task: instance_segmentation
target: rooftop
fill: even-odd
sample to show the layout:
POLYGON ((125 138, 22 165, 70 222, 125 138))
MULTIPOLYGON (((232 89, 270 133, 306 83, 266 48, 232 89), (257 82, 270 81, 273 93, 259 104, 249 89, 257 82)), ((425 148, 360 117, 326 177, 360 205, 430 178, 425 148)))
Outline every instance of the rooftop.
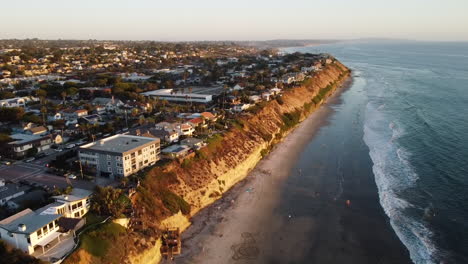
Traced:
POLYGON ((4 186, 0 186, 0 200, 11 196, 17 193, 28 190, 30 188, 27 186, 23 186, 16 184, 13 183, 9 184, 5 184, 4 186))
POLYGON ((23 144, 29 142, 38 140, 43 138, 43 136, 35 135, 24 134, 20 133, 15 133, 17 134, 12 134, 10 137, 16 141, 9 142, 8 144, 23 144))
POLYGON ((92 191, 86 190, 84 189, 74 188, 70 194, 64 194, 56 196, 53 196, 53 198, 57 200, 68 201, 72 202, 84 199, 88 197, 92 194, 92 191))
POLYGON ((185 145, 172 145, 168 147, 163 149, 162 152, 165 153, 177 153, 186 151, 191 148, 185 145))
POLYGON ((51 222, 61 217, 61 215, 54 214, 42 215, 36 213, 28 208, 14 215, 0 221, 0 227, 1 227, 11 232, 18 233, 30 234, 41 228, 51 222), (25 231, 19 231, 18 226, 21 224, 25 225, 25 231))
POLYGON ((137 136, 118 134, 113 136, 102 139, 96 142, 91 143, 81 146, 80 149, 87 149, 101 151, 119 153, 124 153, 140 147, 146 144, 151 143, 156 143, 160 141, 159 139, 155 138, 137 136))

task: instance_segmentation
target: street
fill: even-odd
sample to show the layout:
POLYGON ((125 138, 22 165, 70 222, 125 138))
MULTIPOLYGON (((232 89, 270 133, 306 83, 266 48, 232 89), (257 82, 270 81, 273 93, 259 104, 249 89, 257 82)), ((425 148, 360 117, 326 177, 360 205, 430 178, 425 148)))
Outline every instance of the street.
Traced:
MULTIPOLYGON (((3 165, 0 168, 0 178, 14 182, 18 182, 23 180, 28 182, 37 184, 41 186, 46 186, 51 188, 58 187, 63 188, 68 186, 67 179, 62 176, 53 175, 46 172, 47 168, 45 164, 50 161, 49 156, 44 158, 30 163, 25 163, 20 161, 13 164, 9 166, 3 165)), ((80 180, 76 179, 76 180, 69 179, 69 181, 73 187, 91 190, 95 187, 96 183, 95 182, 80 180)), ((110 182, 102 182, 104 183, 99 183, 99 185, 108 185, 110 182)))

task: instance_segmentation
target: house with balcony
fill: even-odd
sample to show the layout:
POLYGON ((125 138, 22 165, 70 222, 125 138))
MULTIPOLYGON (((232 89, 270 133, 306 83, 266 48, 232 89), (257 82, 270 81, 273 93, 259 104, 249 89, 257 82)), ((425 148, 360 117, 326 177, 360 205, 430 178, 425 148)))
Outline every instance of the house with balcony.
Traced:
POLYGON ((84 189, 74 188, 70 194, 64 194, 52 197, 55 202, 36 211, 42 214, 57 214, 61 215, 66 218, 82 218, 90 209, 91 198, 92 192, 84 189))
POLYGON ((54 241, 60 241, 60 236, 63 234, 59 232, 59 228, 58 221, 62 216, 58 214, 45 214, 43 215, 33 211, 29 208, 0 221, 0 239, 12 246, 28 254, 32 254, 38 249, 44 251, 45 246, 54 241))
POLYGON ((28 186, 21 185, 14 183, 6 183, 4 179, 0 178, 0 205, 2 206, 4 205, 10 200, 25 194, 25 192, 30 189, 29 188, 28 186))
POLYGON ((21 133, 17 133, 10 136, 14 141, 8 143, 8 153, 11 157, 16 158, 22 158, 26 156, 31 149, 36 148, 38 152, 42 152, 50 148, 52 141, 52 135, 30 135, 21 133))

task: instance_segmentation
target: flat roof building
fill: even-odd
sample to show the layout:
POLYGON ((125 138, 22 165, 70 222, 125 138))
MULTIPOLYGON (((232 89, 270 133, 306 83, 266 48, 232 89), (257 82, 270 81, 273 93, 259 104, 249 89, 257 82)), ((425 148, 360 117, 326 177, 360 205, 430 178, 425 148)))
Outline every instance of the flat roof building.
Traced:
POLYGON ((174 90, 172 89, 161 89, 152 91, 144 92, 141 94, 148 97, 158 98, 162 100, 164 100, 176 102, 187 102, 204 103, 208 103, 212 101, 212 95, 210 94, 185 93, 174 92, 174 90))
POLYGON ((128 176, 140 170, 145 167, 155 164, 159 160, 160 148, 160 138, 146 137, 118 134, 92 143, 81 146, 79 152, 79 156, 81 164, 96 171, 97 176, 108 177, 114 179, 128 176))

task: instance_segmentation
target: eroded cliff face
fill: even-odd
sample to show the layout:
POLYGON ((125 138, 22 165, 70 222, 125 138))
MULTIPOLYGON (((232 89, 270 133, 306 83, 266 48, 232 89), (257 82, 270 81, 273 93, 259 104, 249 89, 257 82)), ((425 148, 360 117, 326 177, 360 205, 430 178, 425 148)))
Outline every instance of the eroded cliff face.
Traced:
POLYGON ((132 199, 135 215, 127 232, 113 237, 109 243, 113 245, 105 255, 99 257, 93 256, 81 248, 68 259, 65 263, 127 263, 140 264, 157 263, 161 260, 160 249, 159 230, 169 227, 184 230, 190 225, 190 217, 219 198, 234 185, 244 179, 274 144, 280 141, 291 128, 291 124, 285 127, 285 114, 292 113, 300 118, 296 121, 303 120, 320 105, 321 101, 317 101, 317 95, 322 94, 319 99, 326 98, 344 81, 349 77, 349 70, 339 62, 335 61, 316 74, 303 85, 285 91, 281 99, 268 102, 265 106, 254 113, 243 115, 234 126, 217 141, 213 142, 199 153, 199 157, 193 159, 187 167, 175 162, 169 164, 163 168, 157 167, 151 170, 147 175, 137 193, 132 199), (180 212, 176 214, 171 213, 166 207, 162 198, 168 190, 182 197, 190 206, 190 210, 184 215, 180 212))
MULTIPOLYGON (((224 135, 218 147, 206 151, 209 158, 198 159, 187 168, 177 165, 169 166, 168 170, 177 174, 177 183, 168 185, 170 189, 185 199, 191 206, 190 214, 186 215, 179 214, 166 218, 159 227, 179 227, 182 231, 189 226, 189 217, 221 197, 223 193, 240 181, 244 179, 274 144, 281 140, 288 131, 285 131, 283 115, 287 113, 300 112, 300 121, 305 118, 319 106, 321 102, 313 104, 312 99, 318 94, 320 90, 332 85, 332 87, 325 97, 331 95, 338 86, 349 77, 349 70, 339 62, 335 61, 313 77, 307 84, 285 91, 280 102, 276 100, 271 101, 258 112, 243 116, 240 120, 240 125, 232 129, 224 135)), ((149 263, 141 261, 145 255, 152 255, 151 261, 156 262, 160 260, 159 249, 159 242, 156 245, 129 259, 131 263, 138 264, 149 263)))

